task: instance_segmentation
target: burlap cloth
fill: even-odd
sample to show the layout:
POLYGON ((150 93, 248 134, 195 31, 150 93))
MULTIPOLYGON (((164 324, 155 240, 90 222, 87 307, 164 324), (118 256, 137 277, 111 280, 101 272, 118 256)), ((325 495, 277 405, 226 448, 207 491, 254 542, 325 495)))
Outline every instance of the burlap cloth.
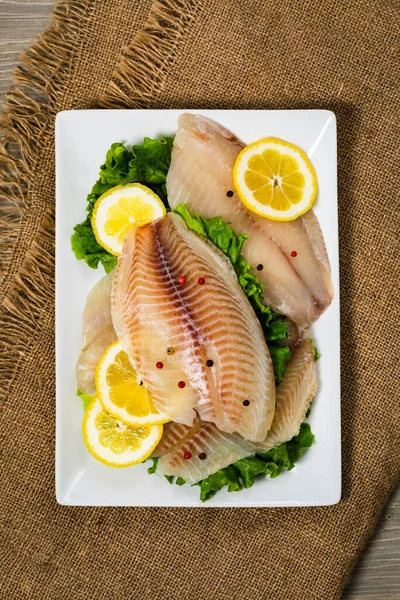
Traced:
POLYGON ((399 63, 398 56, 399 5, 396 0, 309 0, 177 1, 85 0, 58 3, 51 24, 38 43, 25 53, 15 75, 15 87, 9 92, 3 124, 5 135, 0 153, 3 193, 1 207, 2 303, 2 389, 1 558, 1 599, 91 599, 286 600, 337 599, 390 493, 400 478, 399 434, 398 309, 399 259, 396 244, 400 185, 398 167, 399 63), (55 403, 54 398, 54 116, 60 109, 116 107, 287 108, 326 108, 335 111, 338 121, 342 330, 343 498, 338 506, 326 508, 282 509, 140 509, 78 508, 57 506, 54 490, 55 403))

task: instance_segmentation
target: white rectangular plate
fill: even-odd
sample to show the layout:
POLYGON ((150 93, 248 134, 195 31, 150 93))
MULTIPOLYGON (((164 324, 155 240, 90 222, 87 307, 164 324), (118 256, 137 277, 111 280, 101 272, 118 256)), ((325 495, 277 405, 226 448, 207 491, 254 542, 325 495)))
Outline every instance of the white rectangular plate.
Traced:
POLYGON ((265 137, 273 136, 292 142, 306 151, 311 159, 318 177, 319 191, 315 209, 324 235, 331 264, 335 296, 331 306, 310 330, 322 357, 317 363, 318 389, 309 421, 317 440, 292 471, 283 473, 276 479, 260 478, 252 488, 236 493, 221 491, 204 504, 199 501, 199 487, 170 485, 164 478, 146 474, 149 463, 123 469, 114 469, 97 462, 86 450, 81 434, 82 410, 81 401, 76 396, 75 366, 81 347, 81 319, 86 297, 92 287, 104 274, 102 267, 93 271, 82 261, 77 261, 71 250, 70 239, 74 225, 84 220, 87 194, 98 177, 99 167, 104 162, 106 153, 112 142, 141 143, 145 135, 152 138, 163 134, 175 135, 180 110, 84 110, 58 113, 56 123, 56 382, 57 386, 56 435, 56 493, 58 503, 72 505, 142 506, 300 506, 333 504, 339 502, 341 489, 339 296, 336 149, 336 120, 334 114, 326 110, 262 111, 230 110, 191 111, 208 116, 225 126, 246 143, 265 137))

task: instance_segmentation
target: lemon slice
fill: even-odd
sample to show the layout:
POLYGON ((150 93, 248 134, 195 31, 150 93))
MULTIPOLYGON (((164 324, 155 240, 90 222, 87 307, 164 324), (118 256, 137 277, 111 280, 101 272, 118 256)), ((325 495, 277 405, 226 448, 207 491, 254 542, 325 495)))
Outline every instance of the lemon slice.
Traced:
POLYGON ((119 185, 104 193, 97 201, 93 210, 91 222, 97 242, 109 252, 117 257, 121 254, 126 233, 133 227, 144 225, 166 214, 166 209, 160 198, 150 189, 138 183, 134 183, 123 186, 119 185))
POLYGON ((96 396, 86 409, 82 425, 83 437, 88 450, 96 459, 109 466, 118 467, 128 467, 142 462, 151 454, 161 438, 163 430, 162 425, 145 426, 136 428, 125 424, 111 416, 103 407, 99 400, 96 396))
POLYGON ((317 180, 315 171, 307 156, 301 149, 294 145, 275 138, 265 138, 246 146, 239 154, 236 160, 233 171, 234 184, 240 198, 247 208, 259 215, 277 221, 291 221, 308 211, 313 205, 317 191, 317 180))
POLYGON ((151 394, 141 382, 135 370, 129 360, 119 341, 108 347, 97 365, 95 378, 97 395, 103 406, 112 416, 131 426, 140 426, 166 423, 169 419, 165 416, 157 412, 152 402, 151 394))

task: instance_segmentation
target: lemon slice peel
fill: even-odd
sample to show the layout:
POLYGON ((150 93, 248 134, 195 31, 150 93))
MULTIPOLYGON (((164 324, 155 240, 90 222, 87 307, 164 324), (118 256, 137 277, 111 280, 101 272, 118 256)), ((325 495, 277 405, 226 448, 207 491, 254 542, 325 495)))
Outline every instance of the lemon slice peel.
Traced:
POLYGON ((315 201, 318 186, 315 170, 305 152, 291 143, 275 138, 264 138, 248 145, 240 152, 236 159, 233 171, 234 184, 239 197, 248 209, 259 215, 275 221, 289 221, 294 220, 309 210, 315 201))
POLYGON ((130 362, 128 357, 119 341, 116 341, 107 348, 96 367, 95 380, 97 396, 106 411, 124 424, 136 427, 152 425, 161 425, 171 420, 156 410, 153 403, 151 393, 143 384, 140 377, 130 362))
POLYGON ((163 430, 163 425, 156 425, 137 428, 125 425, 106 412, 98 398, 94 397, 85 412, 82 424, 82 431, 85 445, 92 456, 105 465, 120 468, 128 467, 142 462, 151 455, 161 438, 163 430))
POLYGON ((138 227, 149 223, 165 215, 166 209, 160 198, 149 188, 137 182, 123 186, 119 185, 105 192, 97 201, 94 207, 91 219, 92 226, 96 241, 110 253, 115 256, 119 256, 122 252, 125 235, 133 227, 138 227))

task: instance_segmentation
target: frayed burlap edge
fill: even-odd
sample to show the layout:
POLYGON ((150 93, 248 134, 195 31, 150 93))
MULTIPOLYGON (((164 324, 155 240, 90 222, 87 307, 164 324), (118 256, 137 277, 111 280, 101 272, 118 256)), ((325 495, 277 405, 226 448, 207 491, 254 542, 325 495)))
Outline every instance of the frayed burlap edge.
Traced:
POLYGON ((118 62, 109 86, 108 92, 100 100, 100 105, 105 108, 146 108, 150 102, 154 102, 155 93, 163 88, 166 79, 179 55, 180 44, 195 18, 199 13, 203 4, 202 0, 157 0, 153 5, 148 19, 143 30, 139 31, 133 40, 132 44, 124 49, 118 62))
POLYGON ((32 244, 9 292, 3 303, 3 309, 0 314, 0 325, 1 329, 0 340, 1 355, 0 372, 0 400, 5 401, 10 393, 13 385, 21 369, 31 350, 40 331, 48 326, 48 321, 53 312, 53 304, 51 299, 54 295, 54 210, 50 210, 46 215, 39 236, 32 244))
POLYGON ((0 397, 3 401, 10 392, 33 345, 49 311, 53 311, 54 281, 54 209, 44 209, 28 239, 25 229, 31 206, 31 189, 36 177, 36 166, 40 149, 44 144, 45 136, 49 135, 48 124, 60 108, 64 92, 67 88, 72 66, 72 59, 81 31, 85 26, 93 1, 60 0, 55 7, 48 26, 37 42, 22 54, 20 63, 13 72, 14 86, 7 92, 0 124, 3 133, 0 143, 0 185, 1 191, 0 214, 0 270, 1 274, 0 297, 2 304, 0 316, 0 397), (21 240, 27 244, 27 252, 21 251, 21 240))
MULTIPOLYGON (((0 267, 2 271, 0 327, 0 351, 2 356, 0 370, 0 398, 5 399, 10 393, 45 319, 50 297, 54 294, 54 213, 51 208, 45 212, 44 222, 39 223, 35 240, 21 257, 16 251, 30 205, 30 187, 34 181, 36 160, 49 122, 49 115, 53 116, 62 108, 62 96, 67 86, 72 67, 71 57, 92 5, 91 0, 80 2, 61 0, 55 8, 49 25, 38 41, 22 55, 20 64, 12 74, 16 85, 7 94, 0 125, 4 132, 0 148, 0 183, 4 197, 1 204, 0 222, 2 242, 0 253, 0 267)), ((157 0, 153 5, 144 29, 135 36, 131 45, 122 52, 109 85, 109 92, 100 99, 103 107, 145 108, 149 100, 161 89, 179 54, 180 43, 201 6, 200 0, 157 0)))
POLYGON ((1 300, 5 297, 16 274, 20 269, 25 258, 22 252, 17 253, 18 243, 23 235, 23 225, 30 207, 30 188, 35 177, 37 158, 49 120, 49 115, 57 111, 53 108, 61 103, 64 91, 68 85, 71 68, 71 57, 92 1, 60 0, 55 7, 48 26, 37 42, 22 54, 20 63, 13 72, 14 86, 7 92, 0 124, 3 135, 0 141, 0 184, 1 192, 0 215, 0 246, 1 300))

